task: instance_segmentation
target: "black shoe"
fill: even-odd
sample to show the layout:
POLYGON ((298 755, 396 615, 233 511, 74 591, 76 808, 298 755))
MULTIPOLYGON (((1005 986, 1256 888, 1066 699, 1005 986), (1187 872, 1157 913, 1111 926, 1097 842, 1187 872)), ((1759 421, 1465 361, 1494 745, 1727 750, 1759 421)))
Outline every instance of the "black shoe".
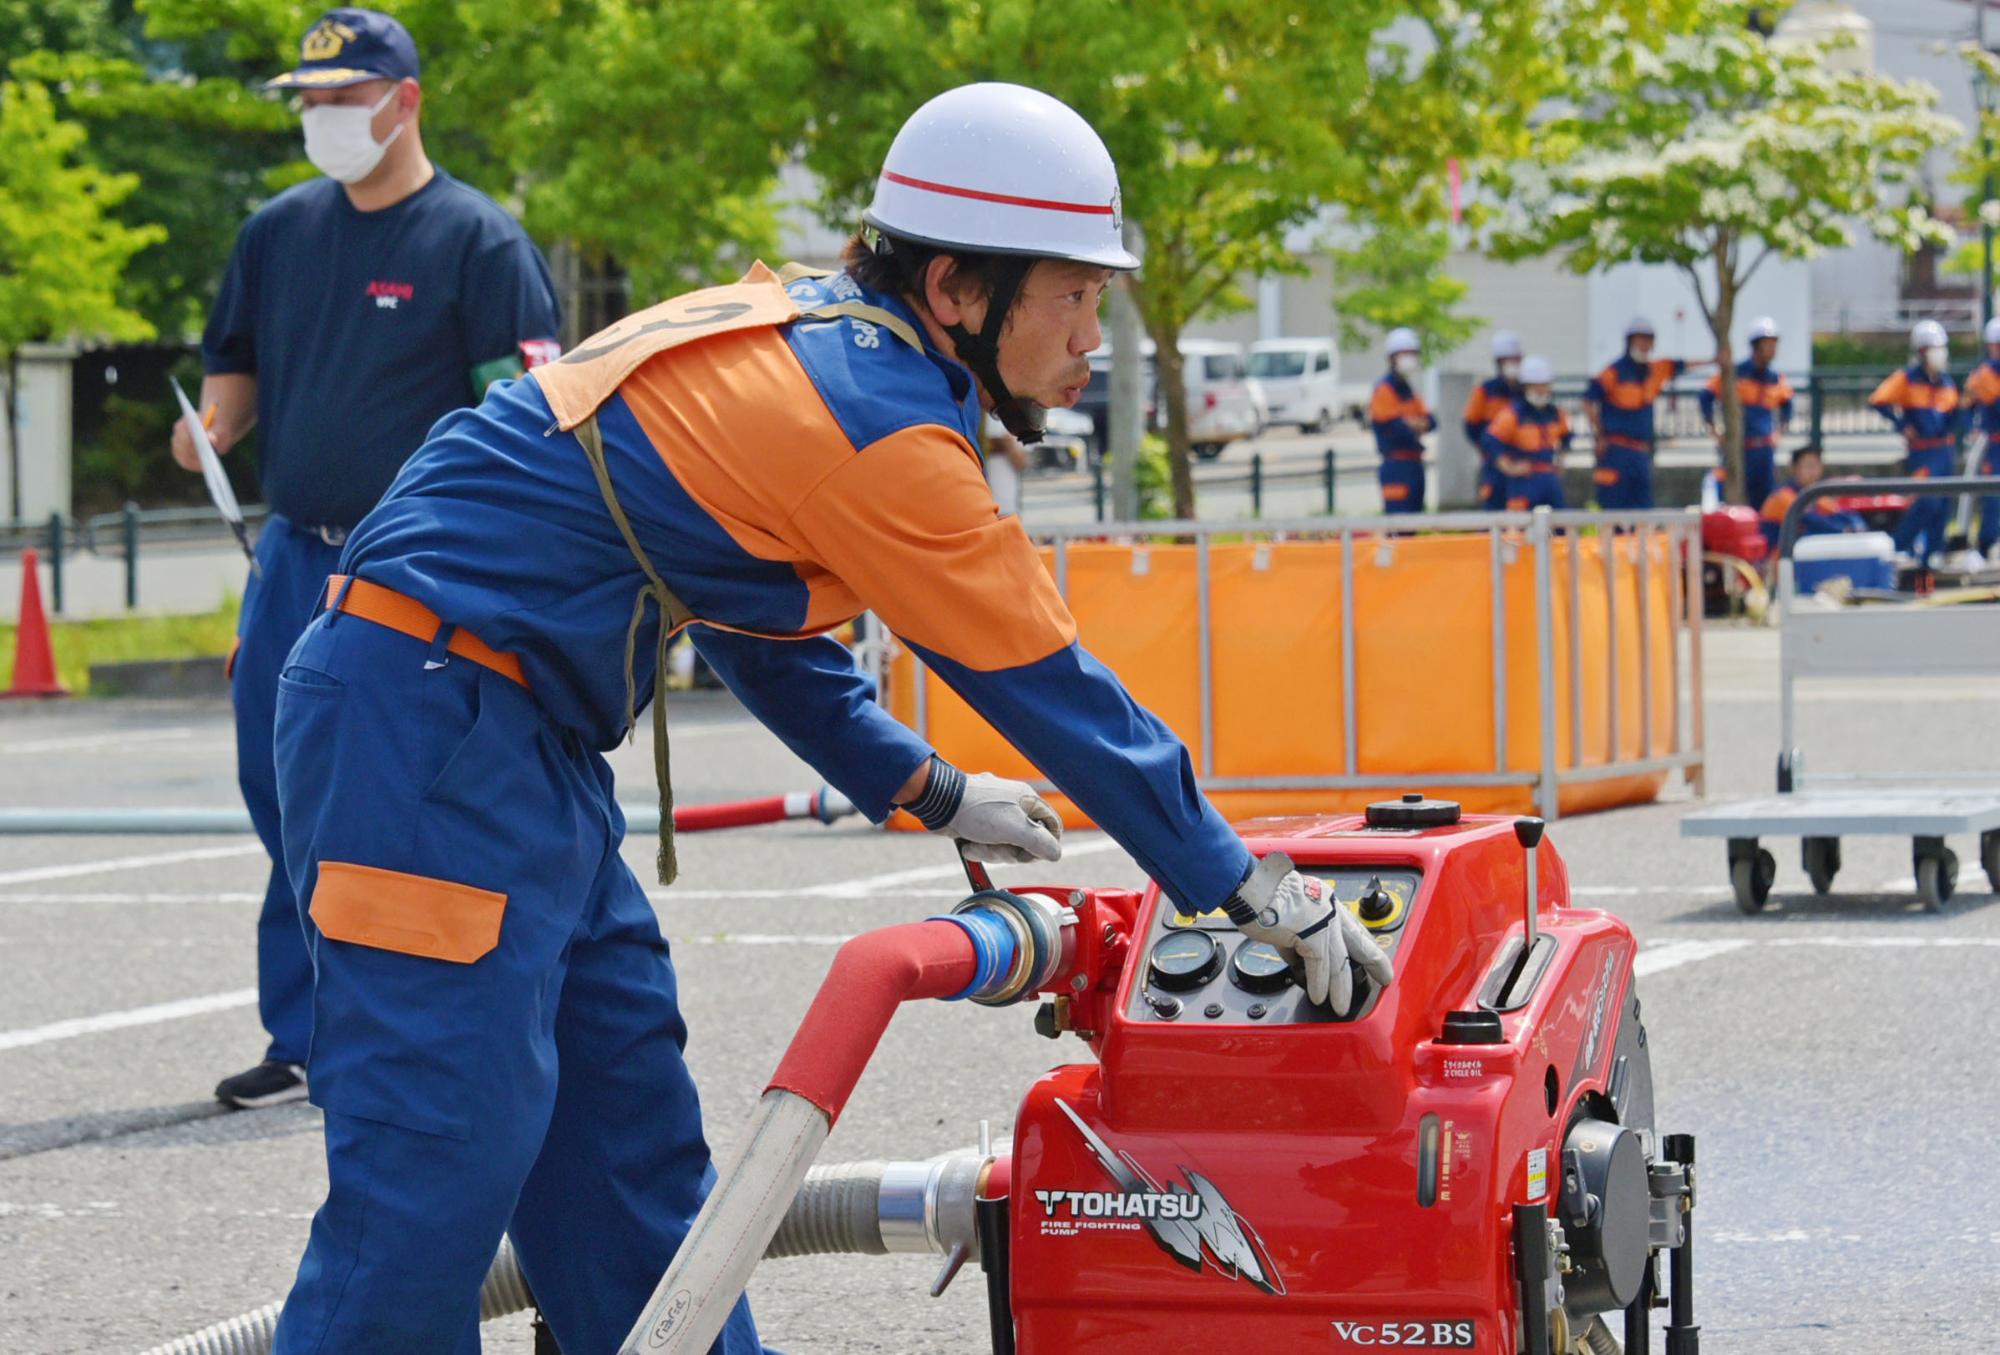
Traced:
POLYGON ((248 1070, 223 1080, 215 1089, 215 1097, 227 1106, 240 1109, 260 1108, 303 1099, 307 1096, 305 1069, 301 1065, 267 1060, 248 1070))

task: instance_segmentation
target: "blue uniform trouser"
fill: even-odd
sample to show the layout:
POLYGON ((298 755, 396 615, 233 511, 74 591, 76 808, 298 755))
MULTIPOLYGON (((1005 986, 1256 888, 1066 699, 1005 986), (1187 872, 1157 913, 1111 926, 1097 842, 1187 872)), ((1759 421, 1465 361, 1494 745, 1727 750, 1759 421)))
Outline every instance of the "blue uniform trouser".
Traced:
POLYGON ((1609 510, 1649 510, 1655 507, 1652 476, 1653 468, 1651 454, 1631 448, 1608 444, 1598 455, 1593 478, 1598 507, 1609 510))
MULTIPOLYGON (((310 1098, 324 1109, 329 1184, 276 1334, 274 1352, 478 1352, 477 1291, 504 1232, 565 1355, 611 1355, 670 1261, 715 1177, 687 1067, 674 968, 647 896, 617 854, 624 827, 604 758, 549 721, 526 688, 473 662, 353 615, 328 613, 306 630, 280 680, 276 751, 285 847, 315 966, 310 1098)), ((762 1351, 746 1302, 740 1299, 713 1350, 735 1355, 762 1351)))
POLYGON ((1383 502, 1383 511, 1390 514, 1421 513, 1425 505, 1425 470, 1421 460, 1384 457, 1380 462, 1378 476, 1383 502))
POLYGON ((270 1038, 266 1058, 303 1065, 311 1034, 311 965, 283 855, 273 747, 273 730, 279 675, 289 652, 321 604, 328 575, 336 568, 341 549, 275 515, 261 528, 254 548, 260 569, 251 573, 243 595, 231 681, 236 728, 238 780, 252 823, 272 862, 258 924, 258 986, 260 1019, 270 1038))
POLYGON ((1567 507, 1561 475, 1557 471, 1549 470, 1522 476, 1511 477, 1506 480, 1505 507, 1508 511, 1525 511, 1544 506, 1558 511, 1567 507))
MULTIPOLYGON (((1892 534, 1894 548, 1922 560, 1931 554, 1944 550, 1954 500, 1939 496, 1923 496, 1915 499, 1898 522, 1892 534)), ((1906 457, 1905 475, 1915 477, 1933 477, 1948 476, 1952 474, 1952 452, 1948 446, 1910 452, 1906 457)))
MULTIPOLYGON (((1977 501, 1978 520, 1977 547, 1983 554, 2000 542, 2000 494, 1981 495, 1977 501)), ((1978 467, 1978 474, 1985 476, 2000 476, 2000 449, 1995 449, 1993 435, 1989 434, 1987 444, 1978 467)))
POLYGON ((1477 483, 1477 491, 1480 508, 1486 511, 1502 511, 1506 505, 1507 477, 1500 471, 1495 457, 1483 455, 1477 483))
POLYGON ((1759 510, 1776 490, 1775 446, 1753 447, 1744 448, 1744 479, 1746 502, 1751 507, 1759 510))

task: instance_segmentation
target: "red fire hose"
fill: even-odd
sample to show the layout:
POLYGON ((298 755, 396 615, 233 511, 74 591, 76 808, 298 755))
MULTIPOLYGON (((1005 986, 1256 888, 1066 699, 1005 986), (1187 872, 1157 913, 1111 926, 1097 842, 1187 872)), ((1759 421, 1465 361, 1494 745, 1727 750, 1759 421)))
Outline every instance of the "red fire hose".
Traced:
POLYGON ((749 800, 702 805, 677 806, 674 811, 675 831, 691 832, 757 825, 810 817, 829 824, 856 811, 853 804, 843 795, 827 786, 812 792, 795 792, 749 800))

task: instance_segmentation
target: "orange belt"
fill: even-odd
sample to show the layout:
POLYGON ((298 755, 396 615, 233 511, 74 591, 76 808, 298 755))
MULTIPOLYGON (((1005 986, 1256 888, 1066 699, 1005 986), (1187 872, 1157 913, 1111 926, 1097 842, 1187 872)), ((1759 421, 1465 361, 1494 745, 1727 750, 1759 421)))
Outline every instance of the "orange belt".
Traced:
MULTIPOLYGON (((429 644, 435 640, 443 624, 438 616, 423 604, 396 591, 361 579, 333 574, 328 581, 328 606, 386 627, 429 644)), ((446 647, 449 653, 463 657, 526 687, 527 682, 517 655, 496 651, 467 631, 455 628, 446 647)))

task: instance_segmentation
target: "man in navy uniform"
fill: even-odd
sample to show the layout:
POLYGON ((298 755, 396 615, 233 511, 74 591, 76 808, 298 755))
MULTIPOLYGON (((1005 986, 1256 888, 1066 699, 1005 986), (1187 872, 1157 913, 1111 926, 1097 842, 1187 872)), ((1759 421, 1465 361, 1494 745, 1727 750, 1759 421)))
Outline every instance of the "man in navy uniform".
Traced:
MULTIPOLYGON (((559 356, 557 303, 545 261, 518 224, 488 198, 433 165, 419 132, 423 98, 415 44, 400 22, 374 11, 346 8, 329 11, 304 36, 299 67, 269 85, 297 92, 307 156, 322 175, 266 203, 241 229, 203 338, 202 406, 215 449, 224 453, 259 425, 261 490, 272 514, 260 532, 231 664, 240 787, 272 864, 258 930, 259 1007, 270 1042, 262 1062, 221 1082, 216 1097, 239 1109, 301 1098, 312 1019, 312 967, 282 855, 272 739, 278 676, 287 654, 318 608, 348 531, 375 505, 401 466, 442 415, 477 403, 488 385, 559 356)), ((171 453, 188 470, 200 469, 191 432, 177 423, 171 453)))

